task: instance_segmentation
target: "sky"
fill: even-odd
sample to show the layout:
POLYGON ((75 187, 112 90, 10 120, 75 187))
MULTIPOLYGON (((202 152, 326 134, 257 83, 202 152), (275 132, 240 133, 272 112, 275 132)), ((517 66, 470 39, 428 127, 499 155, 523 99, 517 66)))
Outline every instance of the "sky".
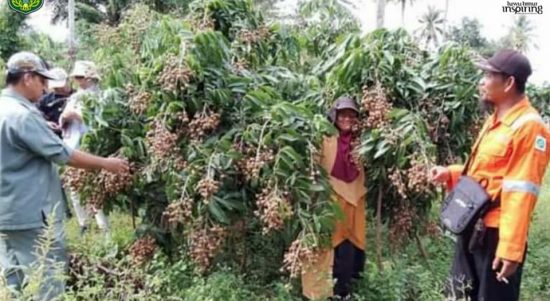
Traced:
MULTIPOLYGON (((448 15, 449 25, 458 24, 463 17, 477 18, 482 23, 482 35, 490 39, 498 39, 504 36, 513 22, 514 15, 502 12, 502 6, 510 2, 515 2, 519 0, 449 0, 449 10, 448 15)), ((537 0, 539 5, 543 5, 543 14, 539 15, 535 14, 526 15, 535 27, 535 44, 539 47, 530 50, 527 54, 533 68, 533 74, 529 81, 540 84, 545 81, 550 82, 550 34, 544 34, 544 30, 550 30, 550 0, 537 0)), ((44 6, 41 10, 31 15, 28 22, 35 30, 48 33, 54 39, 58 41, 64 41, 67 36, 66 24, 54 26, 49 21, 52 13, 44 6)), ((418 28, 420 16, 427 11, 430 5, 443 10, 445 6, 445 0, 414 0, 412 7, 409 0, 407 4, 405 19, 405 27, 408 31, 412 32, 418 28)), ((376 0, 347 0, 356 4, 357 8, 353 13, 360 21, 365 32, 375 29, 376 13, 376 0)), ((400 4, 393 0, 386 8, 385 26, 390 29, 395 29, 401 26, 401 17, 400 4)), ((279 4, 287 10, 295 9, 298 0, 285 0, 279 4)), ((530 0, 527 2, 535 2, 534 0, 530 0)))
MULTIPOLYGON (((513 14, 503 12, 502 6, 510 2, 524 2, 518 0, 449 0, 448 21, 450 25, 459 24, 464 17, 477 18, 482 25, 482 35, 491 40, 497 40, 504 36, 513 23, 514 18, 513 14)), ((530 61, 533 69, 533 73, 529 80, 534 83, 540 84, 545 81, 550 82, 550 34, 543 31, 550 31, 550 0, 530 0, 525 2, 536 2, 543 7, 543 15, 526 15, 535 28, 534 39, 538 49, 532 49, 526 54, 530 61)), ((405 29, 412 33, 421 26, 418 20, 431 6, 441 10, 445 9, 445 0, 413 0, 413 6, 408 0, 405 15, 405 29)), ((363 31, 368 32, 375 29, 376 21, 376 0, 346 0, 356 4, 357 8, 353 13, 360 21, 363 31)), ((389 2, 386 8, 385 21, 385 28, 396 29, 402 26, 401 15, 401 4, 394 0, 389 2)), ((282 5, 291 10, 296 6, 297 0, 285 0, 282 5)))

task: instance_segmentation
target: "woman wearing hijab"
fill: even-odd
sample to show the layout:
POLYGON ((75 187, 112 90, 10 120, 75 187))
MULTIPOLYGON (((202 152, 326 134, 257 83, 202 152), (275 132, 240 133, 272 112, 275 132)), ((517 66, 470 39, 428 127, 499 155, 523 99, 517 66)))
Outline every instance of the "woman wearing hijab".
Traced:
POLYGON ((335 229, 332 236, 332 249, 322 252, 313 266, 306 268, 302 277, 303 291, 305 296, 311 299, 316 299, 334 296, 344 300, 350 297, 352 279, 358 279, 365 263, 365 244, 366 234, 365 201, 366 193, 364 169, 353 160, 352 151, 352 129, 358 122, 359 111, 354 101, 348 97, 339 97, 330 112, 329 117, 339 131, 338 135, 325 138, 322 145, 320 163, 330 176, 330 182, 333 192, 333 199, 339 206, 344 218, 336 221, 335 229), (332 278, 320 277, 320 271, 329 269, 332 265, 332 278), (332 283, 334 283, 333 292, 326 289, 332 287, 332 283), (331 279, 335 279, 335 284, 331 279))

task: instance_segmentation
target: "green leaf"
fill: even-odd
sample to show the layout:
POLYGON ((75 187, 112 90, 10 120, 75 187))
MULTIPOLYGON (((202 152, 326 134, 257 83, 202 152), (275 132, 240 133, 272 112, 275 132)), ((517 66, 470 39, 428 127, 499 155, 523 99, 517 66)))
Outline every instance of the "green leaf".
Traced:
POLYGON ((312 184, 310 185, 309 186, 309 190, 312 192, 323 192, 327 190, 327 188, 322 185, 318 184, 312 184))
POLYGON ((382 141, 377 147, 377 151, 374 156, 373 159, 377 159, 385 155, 391 148, 390 144, 385 141, 382 141))
POLYGON ((223 211, 215 200, 216 199, 212 199, 208 204, 208 209, 209 213, 211 213, 216 220, 220 222, 225 224, 229 224, 230 220, 226 213, 223 211))
POLYGON ((395 57, 388 51, 384 51, 384 56, 388 61, 390 65, 393 65, 395 61, 395 57))
POLYGON ((131 148, 133 148, 134 144, 131 138, 123 134, 120 136, 122 145, 131 148))
POLYGON ((109 124, 102 118, 100 114, 94 116, 95 121, 100 125, 104 127, 109 127, 109 124))
POLYGON ((295 135, 287 134, 282 134, 277 137, 280 139, 285 140, 290 142, 294 142, 300 140, 300 138, 295 135))

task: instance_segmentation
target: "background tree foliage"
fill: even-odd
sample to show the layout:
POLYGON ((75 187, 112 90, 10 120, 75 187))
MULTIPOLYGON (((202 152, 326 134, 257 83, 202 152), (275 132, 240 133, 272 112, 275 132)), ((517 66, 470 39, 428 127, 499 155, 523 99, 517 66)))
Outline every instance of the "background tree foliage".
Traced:
POLYGON ((441 39, 444 34, 444 12, 441 10, 439 10, 432 6, 430 6, 425 14, 423 14, 419 20, 421 26, 418 30, 418 36, 420 40, 424 43, 425 47, 433 47, 429 49, 434 49, 438 47, 441 43, 441 39))
POLYGON ((512 48, 524 53, 530 49, 539 47, 533 41, 535 37, 533 33, 535 28, 531 21, 524 15, 515 18, 513 24, 509 27, 508 32, 500 41, 503 47, 512 48))
POLYGON ((0 26, 2 34, 0 36, 0 58, 6 60, 14 53, 22 49, 24 44, 21 33, 26 31, 27 29, 24 23, 25 19, 25 15, 14 13, 9 7, 7 1, 0 4, 0 26))
POLYGON ((482 25, 479 20, 471 18, 466 17, 461 20, 461 22, 459 25, 455 25, 450 27, 447 33, 447 39, 456 43, 469 46, 475 50, 477 50, 482 56, 487 57, 491 56, 498 48, 498 46, 494 41, 490 41, 481 34, 482 25))
MULTIPOLYGON (((123 156, 133 162, 132 174, 116 177, 103 173, 76 173, 68 168, 65 175, 75 175, 73 183, 88 203, 128 213, 136 220, 136 240, 98 258, 79 257, 73 264, 73 289, 80 298, 112 300, 133 293, 159 297, 232 295, 236 300, 251 298, 252 293, 241 288, 246 284, 271 300, 294 300, 300 289, 279 285, 299 273, 300 265, 309 259, 309 252, 326 245, 339 210, 332 205, 326 174, 316 163, 321 138, 336 132, 325 116, 336 97, 347 94, 359 101, 363 122, 356 134, 357 149, 368 175, 368 214, 377 218, 376 238, 377 266, 369 255, 367 282, 358 296, 376 296, 377 300, 439 300, 437 288, 444 279, 432 280, 446 273, 447 266, 428 267, 435 259, 446 263, 446 244, 422 245, 426 239, 442 241, 432 214, 441 195, 426 179, 427 166, 463 161, 484 117, 478 112, 476 87, 481 74, 472 64, 490 43, 479 36, 479 24, 469 19, 451 32, 452 42, 428 52, 405 30, 390 31, 382 29, 362 35, 356 21, 339 1, 304 1, 295 21, 282 24, 269 19, 248 0, 210 0, 190 2, 183 13, 166 14, 153 3, 89 2, 101 15, 101 23, 79 22, 80 40, 79 58, 94 59, 102 70, 104 94, 98 99, 86 99, 87 119, 92 129, 84 138, 83 147, 96 154, 123 156), (414 256, 415 265, 404 270, 402 253, 425 257, 425 266, 414 256), (121 259, 120 254, 130 254, 131 263, 121 259), (96 264, 109 272, 94 273, 96 264), (193 270, 209 277, 191 277, 193 270), (120 259, 126 271, 113 264, 120 259), (395 255, 382 262, 382 254, 395 255), (119 15, 104 9, 110 5, 119 15), (93 287, 100 282, 102 290, 93 287)), ((57 65, 67 66, 64 47, 42 36, 27 35, 36 42, 32 48, 57 65)), ((529 94, 536 105, 547 114, 548 87, 529 87, 529 94)))
MULTIPOLYGON (((152 9, 161 13, 180 15, 184 14, 190 1, 186 0, 124 0, 120 1, 108 0, 75 0, 76 12, 76 18, 79 20, 84 20, 91 23, 98 23, 105 22, 111 25, 117 24, 121 19, 124 12, 136 4, 143 4, 148 5, 152 9)), ((53 0, 46 3, 53 7, 54 12, 52 22, 57 23, 66 20, 68 13, 68 0, 53 0)))
POLYGON ((389 222, 394 249, 428 231, 434 224, 426 219, 437 194, 426 178, 427 166, 436 163, 454 162, 467 153, 479 119, 476 102, 476 85, 480 75, 471 62, 475 55, 466 47, 450 46, 433 55, 421 50, 406 32, 379 30, 361 37, 358 27, 338 3, 311 2, 302 7, 303 22, 291 25, 269 24, 248 0, 210 0, 190 3, 189 14, 182 19, 156 14, 141 6, 128 13, 117 27, 102 25, 93 28, 94 58, 103 69, 106 92, 101 100, 90 100, 88 119, 94 129, 85 137, 84 147, 99 155, 124 155, 136 165, 134 180, 127 188, 111 196, 99 193, 102 174, 84 175, 83 198, 105 205, 131 209, 142 221, 140 233, 154 236, 168 250, 184 245, 191 256, 201 253, 201 246, 192 242, 205 240, 217 246, 206 255, 194 257, 198 266, 204 270, 219 257, 268 282, 279 276, 281 265, 293 275, 306 259, 308 250, 319 248, 330 234, 333 217, 339 215, 330 202, 326 177, 314 160, 322 136, 335 131, 324 116, 335 97, 344 94, 353 95, 362 105, 365 122, 357 141, 368 175, 370 208, 376 208, 380 223, 389 222), (164 218, 178 214, 176 227, 165 227, 164 218), (235 233, 230 237, 217 238, 214 229, 235 233), (345 21, 330 20, 333 14, 340 14, 345 21), (192 130, 197 127, 205 130, 198 134, 192 130))

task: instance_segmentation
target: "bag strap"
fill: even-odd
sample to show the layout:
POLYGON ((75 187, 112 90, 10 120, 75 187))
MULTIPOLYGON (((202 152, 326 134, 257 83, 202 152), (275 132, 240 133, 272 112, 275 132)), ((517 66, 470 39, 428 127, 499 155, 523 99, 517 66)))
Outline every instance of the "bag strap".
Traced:
POLYGON ((486 123, 483 128, 481 132, 472 149, 472 151, 465 164, 462 173, 463 176, 467 174, 468 169, 469 169, 473 159, 477 154, 478 149, 481 142, 486 135, 491 124, 487 123, 486 123))
POLYGON ((489 202, 487 213, 488 212, 492 210, 500 207, 501 204, 500 191, 499 194, 496 200, 494 201, 489 202))
MULTIPOLYGON (((472 149, 472 152, 468 158, 464 166, 462 174, 464 176, 466 175, 468 170, 471 166, 471 164, 476 155, 482 140, 486 135, 491 125, 490 123, 486 123, 483 128, 481 132, 472 149)), ((492 210, 500 207, 501 201, 500 194, 501 196, 501 191, 499 191, 496 200, 490 202, 484 215, 492 210)), ((483 181, 487 181, 486 179, 482 179, 479 184, 485 189, 487 189, 486 185, 483 184, 483 181)))

